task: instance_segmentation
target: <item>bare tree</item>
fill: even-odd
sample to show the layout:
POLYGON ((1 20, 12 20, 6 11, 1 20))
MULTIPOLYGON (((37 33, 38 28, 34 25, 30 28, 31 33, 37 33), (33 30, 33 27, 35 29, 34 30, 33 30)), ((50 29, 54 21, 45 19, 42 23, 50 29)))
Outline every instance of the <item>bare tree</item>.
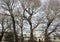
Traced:
POLYGON ((38 21, 37 25, 33 28, 31 20, 32 16, 33 16, 33 10, 31 10, 32 12, 30 12, 30 7, 29 9, 29 10, 28 10, 24 8, 23 16, 28 22, 30 26, 30 42, 34 42, 33 33, 33 29, 34 31, 35 27, 36 29, 39 24, 39 23, 38 21), (30 16, 27 18, 25 15, 25 10, 30 16))
POLYGON ((36 28, 37 28, 38 25, 39 25, 39 23, 37 23, 37 25, 35 27, 32 26, 32 22, 31 19, 34 14, 34 12, 33 11, 35 8, 40 6, 39 0, 34 1, 34 0, 25 0, 25 1, 23 0, 23 2, 21 2, 21 4, 23 9, 23 21, 24 19, 27 20, 30 26, 30 42, 34 42, 34 38, 33 37, 35 37, 33 36, 33 30, 36 28), (29 17, 28 18, 25 16, 26 15, 25 12, 27 12, 29 14, 29 17), (36 2, 38 2, 36 3, 36 2), (33 7, 31 8, 31 7, 33 7), (31 9, 33 9, 31 10, 31 9), (36 5, 35 4, 36 4, 36 5), (28 10, 27 10, 28 9, 28 10))
MULTIPOLYGON (((6 20, 5 22, 6 18, 3 17, 3 14, 2 17, 0 21, 1 21, 2 30, 1 33, 0 38, 0 42, 2 42, 3 38, 4 35, 6 30, 7 30, 10 25, 11 24, 7 24, 7 25, 8 26, 4 27, 6 20)), ((7 21, 8 21, 8 20, 7 19, 7 21)))
MULTIPOLYGON (((46 8, 48 10, 47 14, 48 16, 47 16, 47 20, 48 20, 47 26, 45 30, 45 34, 44 35, 45 35, 45 41, 44 42, 51 42, 50 37, 48 37, 57 30, 57 28, 59 25, 56 25, 54 29, 52 29, 52 31, 50 32, 48 30, 51 24, 55 20, 56 17, 58 17, 57 14, 59 14, 59 11, 60 11, 59 7, 60 7, 59 3, 60 4, 58 0, 49 0, 49 2, 48 5, 46 5, 47 7, 46 8), (53 12, 53 14, 51 14, 50 12, 53 12), (57 7, 57 6, 59 6, 57 7), (49 32, 49 33, 48 33, 49 32)), ((59 16, 60 16, 60 15, 59 16)))
POLYGON ((2 27, 2 31, 0 36, 0 40, 1 42, 4 34, 4 19, 2 19, 2 24, 1 22, 2 27))
MULTIPOLYGON (((14 16, 13 13, 13 7, 12 9, 14 2, 14 0, 11 1, 11 0, 7 1, 8 2, 2 1, 7 5, 8 9, 7 9, 3 6, 1 6, 2 8, 8 11, 9 11, 10 15, 12 19, 13 26, 14 36, 14 42, 18 42, 18 36, 16 31, 15 22, 14 16)), ((3 5, 4 5, 4 4, 3 3, 3 5)))

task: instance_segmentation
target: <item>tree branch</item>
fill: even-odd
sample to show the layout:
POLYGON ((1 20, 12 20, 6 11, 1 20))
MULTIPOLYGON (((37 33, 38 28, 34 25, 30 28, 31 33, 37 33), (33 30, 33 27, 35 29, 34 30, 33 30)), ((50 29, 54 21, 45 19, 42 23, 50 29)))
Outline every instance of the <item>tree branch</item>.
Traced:
POLYGON ((12 23, 8 24, 8 26, 3 30, 6 30, 11 24, 12 23))
MULTIPOLYGON (((54 18, 48 22, 47 27, 45 30, 45 35, 48 35, 48 32, 47 34, 48 30, 48 29, 50 25, 53 21, 55 18, 54 18)), ((47 17, 47 19, 48 19, 48 18, 47 17)))
POLYGON ((38 27, 38 25, 41 23, 38 23, 33 29, 33 30, 38 27))
POLYGON ((54 32, 55 32, 57 28, 59 25, 58 25, 49 33, 47 34, 49 35, 54 32))
POLYGON ((11 15, 7 14, 1 14, 0 12, 0 15, 8 16, 12 16, 11 15))
POLYGON ((48 28, 55 18, 51 19, 53 20, 49 20, 48 25, 47 23, 47 28, 48 28))

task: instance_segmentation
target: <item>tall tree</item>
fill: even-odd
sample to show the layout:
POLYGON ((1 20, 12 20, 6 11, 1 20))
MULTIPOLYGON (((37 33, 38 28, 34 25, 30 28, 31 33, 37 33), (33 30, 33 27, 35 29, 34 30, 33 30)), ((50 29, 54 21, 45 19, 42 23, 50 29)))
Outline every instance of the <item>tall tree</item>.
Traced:
POLYGON ((9 8, 7 10, 6 7, 2 6, 0 7, 4 7, 2 8, 8 11, 9 11, 10 15, 12 19, 13 26, 14 36, 14 42, 18 42, 18 36, 16 31, 15 22, 14 16, 13 13, 13 5, 15 0, 11 0, 5 1, 4 0, 1 2, 5 2, 1 5, 5 5, 9 8))
POLYGON ((39 21, 35 27, 32 26, 32 21, 31 20, 33 15, 33 9, 32 11, 29 7, 29 10, 28 10, 24 8, 23 16, 28 22, 30 26, 30 42, 34 42, 33 34, 33 30, 36 28, 38 28, 36 27, 40 24, 39 21), (25 12, 27 12, 30 16, 28 18, 25 16, 25 12), (32 12, 30 12, 31 10, 32 12))
POLYGON ((30 42, 34 42, 33 34, 33 30, 39 25, 39 21, 35 27, 32 26, 32 20, 31 22, 32 17, 34 14, 33 10, 38 6, 40 6, 39 0, 36 1, 36 2, 33 0, 24 0, 26 1, 22 0, 24 1, 22 2, 21 3, 23 10, 23 18, 28 21, 28 22, 30 26, 30 42), (27 12, 29 16, 27 17, 25 13, 26 12, 27 12), (36 4, 37 5, 34 4, 35 2, 36 4), (36 3, 37 2, 39 3, 36 3), (27 3, 28 3, 28 4, 27 5, 27 3), (31 3, 31 4, 30 5, 30 3, 31 3), (28 10, 27 11, 27 9, 28 9, 28 10))
POLYGON ((2 24, 1 22, 2 27, 2 31, 0 37, 0 42, 1 42, 4 34, 4 19, 2 19, 2 24))

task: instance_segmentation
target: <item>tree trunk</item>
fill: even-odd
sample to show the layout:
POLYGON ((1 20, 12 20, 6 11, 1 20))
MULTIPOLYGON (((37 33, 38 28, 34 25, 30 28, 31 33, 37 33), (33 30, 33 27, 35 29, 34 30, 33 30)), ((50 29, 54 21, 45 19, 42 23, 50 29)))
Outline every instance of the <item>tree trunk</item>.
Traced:
POLYGON ((33 35, 33 31, 31 27, 30 30, 31 31, 30 34, 30 42, 34 42, 33 35))
POLYGON ((43 42, 48 42, 48 37, 49 36, 45 35, 45 41, 43 42))
POLYGON ((43 42, 49 42, 48 39, 49 39, 47 34, 49 34, 47 32, 48 28, 48 26, 45 30, 45 41, 43 42))
POLYGON ((33 42, 34 41, 33 36, 33 31, 32 27, 31 18, 27 21, 29 21, 30 27, 30 42, 33 42))
POLYGON ((4 34, 4 32, 2 32, 0 38, 0 42, 1 42, 4 34))
MULTIPOLYGON (((21 27, 20 25, 21 29, 21 42, 24 42, 23 33, 23 15, 21 15, 21 27)), ((24 14, 24 13, 23 12, 23 14, 24 14)))
POLYGON ((45 35, 45 41, 43 42, 53 42, 49 39, 51 38, 47 35, 45 35))
POLYGON ((21 42, 24 42, 23 33, 23 29, 21 27, 21 42))
POLYGON ((12 8, 13 7, 9 8, 9 10, 12 20, 13 25, 14 37, 14 42, 18 42, 18 36, 16 30, 15 23, 14 16, 12 12, 12 8))
POLYGON ((2 27, 2 31, 0 37, 0 42, 2 41, 4 34, 4 19, 2 19, 2 25, 1 23, 2 27))
POLYGON ((15 39, 14 42, 18 42, 18 36, 16 31, 15 22, 13 14, 11 14, 11 16, 13 24, 14 35, 15 39))

